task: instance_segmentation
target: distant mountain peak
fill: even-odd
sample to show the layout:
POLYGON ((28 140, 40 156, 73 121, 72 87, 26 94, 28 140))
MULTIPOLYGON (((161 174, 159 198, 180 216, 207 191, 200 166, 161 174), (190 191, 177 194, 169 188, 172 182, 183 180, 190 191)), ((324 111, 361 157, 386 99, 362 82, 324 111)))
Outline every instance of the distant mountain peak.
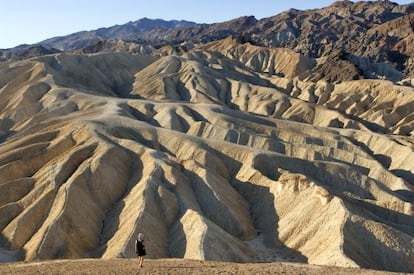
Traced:
MULTIPOLYGON (((325 57, 334 58, 338 56, 356 57, 375 62, 387 62, 408 76, 414 76, 414 62, 410 61, 412 54, 410 41, 414 41, 410 24, 403 24, 397 29, 392 21, 414 13, 414 3, 405 5, 399 5, 390 1, 366 1, 356 2, 344 0, 335 2, 324 8, 308 10, 301 10, 291 9, 274 16, 258 20, 253 16, 242 16, 228 21, 210 24, 203 24, 182 20, 175 20, 151 19, 146 17, 120 25, 88 31, 79 32, 65 36, 48 39, 37 44, 62 51, 82 50, 117 49, 119 44, 106 42, 100 45, 99 41, 122 41, 135 43, 131 47, 135 49, 144 47, 146 53, 149 48, 160 48, 164 46, 179 47, 185 42, 189 45, 200 43, 206 43, 223 39, 229 36, 238 37, 240 41, 248 42, 255 45, 277 48, 288 48, 300 54, 314 58, 325 57)), ((12 53, 28 49, 30 45, 11 50, 12 53)), ((14 56, 8 52, 2 56, 14 56)))
POLYGON ((354 4, 354 2, 347 0, 344 0, 340 1, 336 1, 329 6, 330 7, 337 7, 344 8, 349 7, 354 4))

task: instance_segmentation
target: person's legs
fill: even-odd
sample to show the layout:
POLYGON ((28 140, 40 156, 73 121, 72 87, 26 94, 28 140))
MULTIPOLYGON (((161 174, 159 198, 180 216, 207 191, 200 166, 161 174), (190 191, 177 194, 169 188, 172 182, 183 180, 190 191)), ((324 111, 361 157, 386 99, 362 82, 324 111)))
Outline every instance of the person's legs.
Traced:
POLYGON ((142 267, 144 259, 143 255, 142 257, 141 255, 139 258, 139 263, 140 267, 142 267))

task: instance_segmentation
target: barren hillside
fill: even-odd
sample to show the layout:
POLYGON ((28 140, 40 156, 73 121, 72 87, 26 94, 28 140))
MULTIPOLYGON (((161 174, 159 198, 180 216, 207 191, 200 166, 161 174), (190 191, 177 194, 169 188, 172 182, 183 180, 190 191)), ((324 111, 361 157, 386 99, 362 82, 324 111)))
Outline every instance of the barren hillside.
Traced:
POLYGON ((9 249, 19 251, 18 257, 27 260, 33 259, 99 257, 134 257, 133 242, 138 231, 145 231, 150 259, 168 257, 249 262, 279 258, 314 264, 355 266, 404 271, 413 270, 413 163, 413 88, 376 80, 351 81, 339 84, 305 81, 297 77, 303 69, 303 57, 285 50, 263 50, 253 47, 235 48, 238 54, 225 56, 221 50, 195 50, 181 56, 169 55, 160 57, 111 53, 94 55, 57 54, 24 61, 1 63, 2 87, 0 191, 2 244, 9 249), (285 77, 266 73, 283 67, 285 77), (254 57, 266 53, 273 62, 254 57))
MULTIPOLYGON (((184 50, 168 46, 146 53, 143 47, 131 52, 128 43, 101 44, 97 53, 91 48, 73 52, 51 53, 18 61, 0 61, 0 261, 26 260, 135 257, 134 242, 139 231, 146 235, 148 259, 171 258, 252 263, 257 262, 293 262, 344 267, 354 267, 414 273, 414 79, 402 78, 405 73, 392 65, 366 62, 360 67, 342 58, 306 56, 290 49, 259 46, 229 37, 221 40, 200 44, 184 50), (363 79, 367 72, 380 75, 382 79, 363 79), (114 52, 116 47, 124 47, 123 52, 114 52)), ((386 28, 397 28, 392 23, 386 28)))
POLYGON ((193 48, 195 44, 203 44, 220 40, 230 36, 236 37, 242 41, 260 46, 278 48, 287 48, 301 54, 315 58, 324 57, 330 61, 318 67, 318 77, 331 82, 364 78, 381 78, 392 70, 394 82, 409 77, 414 77, 413 43, 414 27, 414 3, 402 5, 389 1, 360 1, 354 2, 346 0, 335 2, 328 6, 319 9, 303 10, 291 9, 271 17, 258 20, 252 16, 243 16, 229 21, 211 24, 199 24, 192 22, 174 20, 170 21, 144 18, 121 25, 89 31, 83 31, 64 36, 51 38, 32 45, 23 45, 10 49, 0 50, 0 60, 21 59, 63 51, 93 52, 122 51, 147 54, 164 46, 171 46, 176 50, 187 50, 193 48), (344 79, 329 73, 338 69, 349 72, 344 79), (333 62, 338 64, 333 68, 329 64, 333 62))

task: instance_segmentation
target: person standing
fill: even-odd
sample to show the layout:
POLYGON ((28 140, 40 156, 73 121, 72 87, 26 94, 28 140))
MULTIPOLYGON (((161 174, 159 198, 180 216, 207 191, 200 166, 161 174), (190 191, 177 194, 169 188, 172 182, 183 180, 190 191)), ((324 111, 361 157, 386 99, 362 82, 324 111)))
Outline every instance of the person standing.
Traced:
POLYGON ((144 241, 144 236, 141 232, 140 234, 139 232, 138 237, 135 243, 135 251, 138 257, 139 261, 139 266, 142 267, 143 265, 144 257, 146 254, 145 246, 144 241))

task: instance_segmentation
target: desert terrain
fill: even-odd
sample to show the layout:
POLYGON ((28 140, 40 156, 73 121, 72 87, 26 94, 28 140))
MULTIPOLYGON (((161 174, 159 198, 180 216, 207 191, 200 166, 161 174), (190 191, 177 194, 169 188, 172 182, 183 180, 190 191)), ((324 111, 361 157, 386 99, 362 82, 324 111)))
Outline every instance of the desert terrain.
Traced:
POLYGON ((58 260, 43 262, 0 264, 0 274, 287 274, 311 274, 320 275, 327 274, 359 274, 376 275, 397 274, 397 273, 364 269, 350 268, 344 268, 328 266, 321 266, 292 263, 243 263, 231 263, 208 261, 194 260, 172 259, 146 260, 144 266, 140 268, 136 259, 123 259, 101 260, 83 259, 85 260, 58 260))
MULTIPOLYGON (((372 59, 341 54, 305 55, 295 48, 267 46, 233 36, 202 43, 171 45, 153 48, 149 52, 133 51, 120 42, 111 42, 111 48, 92 52, 85 48, 7 59, 0 63, 0 261, 13 263, 0 265, 0 272, 45 273, 66 272, 136 272, 134 242, 139 231, 145 234, 148 261, 141 272, 184 273, 244 273, 263 272, 295 274, 356 273, 382 274, 368 269, 414 273, 414 77, 410 71, 412 59, 406 46, 413 32, 410 28, 397 32, 391 21, 410 17, 414 7, 393 5, 381 12, 370 6, 378 3, 348 5, 348 0, 307 14, 313 23, 340 11, 358 26, 361 12, 372 14, 372 21, 361 34, 370 34, 373 29, 396 32, 392 51, 400 50, 405 58, 387 62, 372 59)), ((302 14, 289 12, 282 17, 302 14)))

